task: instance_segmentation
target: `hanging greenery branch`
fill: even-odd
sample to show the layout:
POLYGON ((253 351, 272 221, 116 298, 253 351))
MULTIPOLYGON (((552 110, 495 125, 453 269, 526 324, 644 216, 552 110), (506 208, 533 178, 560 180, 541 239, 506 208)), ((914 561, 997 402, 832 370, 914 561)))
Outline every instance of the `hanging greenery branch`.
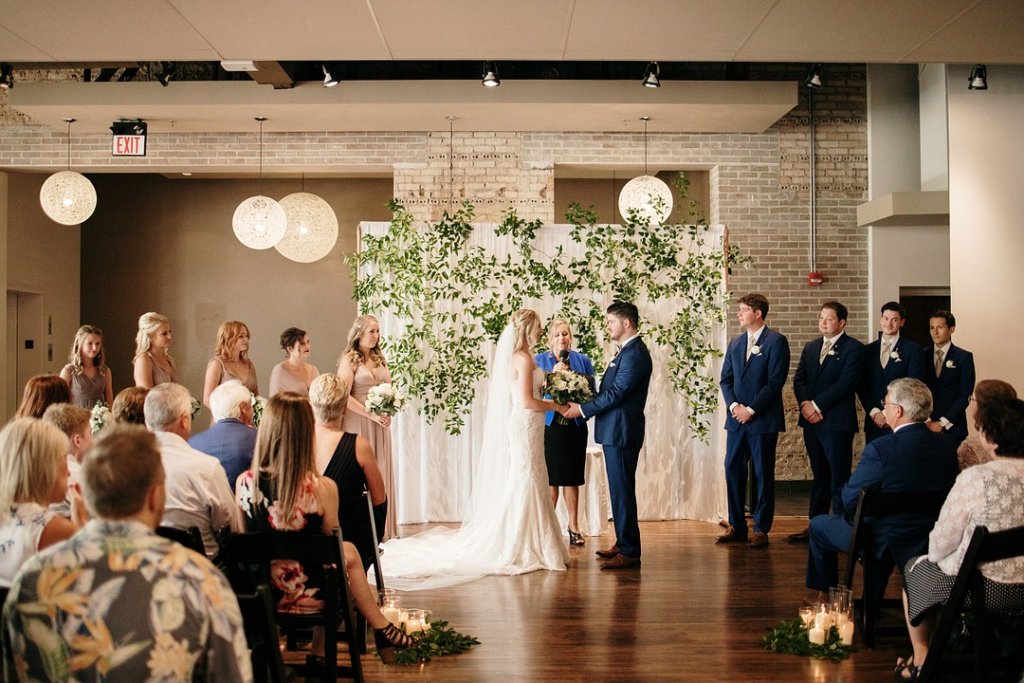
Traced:
POLYGON ((642 322, 641 329, 647 340, 669 350, 668 374, 674 391, 686 398, 688 423, 694 434, 706 441, 709 416, 717 407, 717 385, 708 371, 717 352, 711 335, 715 325, 725 321, 726 299, 721 287, 724 269, 743 259, 732 249, 728 255, 708 240, 708 227, 694 200, 687 201, 688 181, 683 173, 676 184, 683 206, 689 206, 690 225, 657 225, 632 210, 624 224, 600 224, 594 211, 573 204, 565 217, 571 225, 567 239, 580 245, 583 253, 571 257, 561 245, 548 255, 535 244, 542 222, 522 220, 512 209, 494 231, 510 240, 509 252, 502 257, 470 243, 474 210, 468 202, 425 229, 415 226, 410 212, 395 200, 388 205, 394 216, 384 235, 362 235, 362 249, 348 258, 361 311, 369 313, 391 312, 405 327, 385 341, 395 381, 419 400, 428 423, 440 418, 449 434, 460 432, 478 381, 487 373, 487 361, 481 352, 485 341, 496 341, 511 314, 527 300, 548 297, 560 302, 557 316, 566 318, 573 328, 575 345, 594 360, 595 370, 603 372, 606 343, 604 302, 607 298, 635 302, 642 311, 659 301, 670 301, 674 312, 668 320, 642 322))

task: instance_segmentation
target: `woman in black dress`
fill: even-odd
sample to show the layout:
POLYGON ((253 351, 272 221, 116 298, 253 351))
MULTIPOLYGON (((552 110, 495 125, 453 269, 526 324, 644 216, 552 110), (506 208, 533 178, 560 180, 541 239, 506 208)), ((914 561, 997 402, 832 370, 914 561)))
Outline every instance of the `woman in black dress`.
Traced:
MULTIPOLYGON (((568 515, 568 532, 571 545, 584 545, 584 540, 578 526, 579 487, 584 484, 585 457, 588 440, 588 429, 585 419, 578 418, 567 421, 554 411, 549 411, 546 416, 546 424, 544 440, 545 456, 553 506, 557 506, 560 486, 564 489, 568 515)), ((554 319, 549 327, 549 350, 535 355, 536 365, 547 373, 566 371, 572 371, 588 376, 593 391, 595 373, 590 359, 585 355, 571 349, 572 335, 568 322, 563 319, 554 319)))

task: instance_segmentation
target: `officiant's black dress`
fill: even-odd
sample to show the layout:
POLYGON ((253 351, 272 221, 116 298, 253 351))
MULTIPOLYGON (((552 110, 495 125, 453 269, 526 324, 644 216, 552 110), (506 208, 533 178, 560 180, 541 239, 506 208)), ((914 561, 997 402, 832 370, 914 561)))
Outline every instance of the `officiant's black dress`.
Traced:
MULTIPOLYGON (((585 482, 585 462, 588 439, 588 427, 585 419, 580 418, 572 419, 568 425, 559 424, 557 413, 549 411, 546 417, 546 425, 544 435, 544 445, 545 457, 548 473, 549 486, 555 487, 566 486, 582 486, 585 482)), ((592 363, 588 357, 575 351, 569 351, 569 366, 571 370, 592 378, 594 374, 592 363)), ((558 361, 551 351, 536 354, 535 360, 539 368, 550 373, 558 361)))

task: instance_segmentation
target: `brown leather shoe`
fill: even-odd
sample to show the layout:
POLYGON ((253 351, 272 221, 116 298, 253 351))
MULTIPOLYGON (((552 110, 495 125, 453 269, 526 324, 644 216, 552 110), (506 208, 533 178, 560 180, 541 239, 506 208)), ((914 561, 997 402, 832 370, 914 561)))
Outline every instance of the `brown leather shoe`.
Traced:
POLYGON ((799 543, 807 543, 809 540, 809 527, 805 527, 802 531, 792 534, 787 537, 787 542, 794 544, 799 543))
POLYGON ((598 549, 595 553, 599 558, 608 559, 614 558, 619 555, 619 548, 616 544, 607 549, 598 549))
POLYGON ((611 570, 633 568, 639 568, 642 560, 638 557, 628 557, 618 553, 616 556, 601 564, 601 570, 611 570))
POLYGON ((747 538, 746 534, 740 534, 734 527, 730 526, 726 532, 716 537, 715 542, 719 544, 738 542, 747 542, 747 538))
POLYGON ((766 547, 769 543, 768 536, 764 532, 758 531, 754 531, 751 537, 749 544, 750 548, 757 548, 766 547))

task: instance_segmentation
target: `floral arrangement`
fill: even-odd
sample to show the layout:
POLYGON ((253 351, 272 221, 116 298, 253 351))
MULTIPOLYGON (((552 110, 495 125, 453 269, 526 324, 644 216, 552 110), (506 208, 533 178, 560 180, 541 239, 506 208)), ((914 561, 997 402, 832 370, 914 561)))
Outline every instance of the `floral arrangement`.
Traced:
POLYGON ((259 427, 262 416, 262 414, 267 403, 267 399, 264 397, 256 395, 252 395, 251 402, 253 413, 253 426, 257 428, 259 427))
POLYGON ((98 400, 91 411, 90 422, 90 426, 92 434, 96 434, 113 421, 113 417, 111 412, 104 401, 98 400))
POLYGON ((835 625, 831 625, 825 634, 824 641, 821 645, 810 642, 808 627, 801 618, 790 620, 783 620, 778 627, 771 629, 762 641, 764 649, 771 652, 793 654, 800 656, 810 656, 820 659, 827 659, 833 661, 839 661, 849 657, 849 646, 843 645, 839 630, 835 625))
MULTIPOLYGON (((570 370, 550 373, 546 373, 543 390, 545 394, 551 396, 556 403, 564 405, 570 403, 583 403, 591 399, 593 395, 588 376, 570 370)), ((568 425, 570 421, 559 414, 555 415, 558 424, 568 425)))
POLYGON ((432 657, 458 654, 467 650, 474 645, 481 644, 475 636, 460 633, 448 627, 448 621, 432 621, 429 629, 421 632, 419 642, 411 648, 401 649, 396 652, 395 663, 401 665, 419 664, 430 661, 432 657))
POLYGON ((202 403, 194 397, 190 397, 191 403, 191 416, 193 420, 195 419, 202 407, 202 403))
POLYGON ((392 416, 398 413, 407 402, 409 398, 390 383, 382 383, 371 388, 368 393, 365 406, 368 411, 375 414, 392 416))

